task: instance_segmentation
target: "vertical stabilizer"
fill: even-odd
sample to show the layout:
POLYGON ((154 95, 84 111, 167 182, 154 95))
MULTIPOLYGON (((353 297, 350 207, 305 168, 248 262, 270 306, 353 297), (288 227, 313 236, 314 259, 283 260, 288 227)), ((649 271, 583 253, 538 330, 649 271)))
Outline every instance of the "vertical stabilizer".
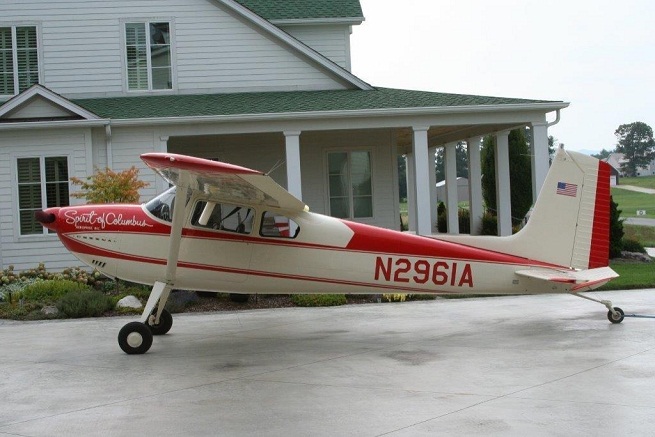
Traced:
POLYGON ((439 236, 438 238, 482 248, 502 252, 556 265, 583 270, 607 266, 609 262, 610 194, 609 180, 611 166, 593 157, 576 152, 568 152, 560 148, 556 154, 526 226, 518 233, 508 237, 460 236, 439 236))

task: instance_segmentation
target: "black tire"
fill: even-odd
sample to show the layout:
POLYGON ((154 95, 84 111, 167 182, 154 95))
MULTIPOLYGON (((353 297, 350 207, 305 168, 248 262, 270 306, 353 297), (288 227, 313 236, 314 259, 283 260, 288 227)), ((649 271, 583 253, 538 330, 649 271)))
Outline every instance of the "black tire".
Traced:
POLYGON ((232 302, 239 303, 244 303, 248 302, 249 298, 249 295, 247 294, 230 293, 229 298, 232 302))
MULTIPOLYGON (((147 325, 153 335, 163 335, 167 333, 171 328, 173 324, 173 318, 171 314, 168 310, 164 309, 160 317, 158 324, 150 324, 148 321, 147 325)), ((153 312, 153 315, 156 314, 156 308, 153 312)))
POLYGON ((118 341, 119 345, 124 352, 128 354, 143 354, 148 351, 152 344, 153 340, 153 336, 150 329, 146 324, 139 322, 130 322, 121 329, 118 335, 118 341))
POLYGON ((609 321, 614 324, 618 324, 622 322, 624 319, 624 313, 622 309, 618 307, 614 307, 613 309, 619 314, 615 315, 611 312, 613 311, 608 311, 608 312, 607 316, 609 321))

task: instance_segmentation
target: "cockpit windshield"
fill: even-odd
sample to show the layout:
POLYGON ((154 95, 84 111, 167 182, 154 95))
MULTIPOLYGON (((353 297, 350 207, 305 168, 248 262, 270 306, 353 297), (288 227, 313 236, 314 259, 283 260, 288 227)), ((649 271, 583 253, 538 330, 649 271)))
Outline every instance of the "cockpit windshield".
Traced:
POLYGON ((171 188, 157 196, 145 204, 145 208, 154 216, 162 220, 172 222, 172 218, 176 188, 177 187, 171 187, 171 188))

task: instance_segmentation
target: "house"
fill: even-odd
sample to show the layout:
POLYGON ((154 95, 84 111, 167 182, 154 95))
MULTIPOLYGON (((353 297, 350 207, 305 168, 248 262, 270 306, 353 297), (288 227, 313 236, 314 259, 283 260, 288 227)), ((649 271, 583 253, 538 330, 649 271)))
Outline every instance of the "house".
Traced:
MULTIPOLYGON (((619 176, 624 177, 626 175, 622 168, 623 165, 628 162, 623 153, 612 152, 603 160, 606 162, 617 172, 619 176)), ((643 176, 648 176, 655 175, 655 159, 648 164, 649 165, 637 167, 636 172, 636 177, 643 176)), ((618 185, 618 177, 616 179, 618 185)), ((614 176, 614 171, 612 173, 614 176)))
MULTIPOLYGON (((307 204, 313 211, 395 229, 400 228, 396 161, 399 154, 407 155, 410 220, 411 229, 424 236, 433 233, 436 215, 434 170, 428 155, 445 146, 447 164, 457 141, 469 141, 472 180, 479 180, 479 138, 485 134, 497 135, 500 235, 511 232, 507 133, 515 127, 530 126, 533 133, 533 180, 536 194, 548 170, 547 114, 569 106, 567 102, 450 94, 375 87, 350 72, 350 33, 365 20, 358 0, 308 0, 289 2, 266 0, 161 0, 157 2, 137 0, 71 0, 64 2, 34 1, 0 3, 0 184, 2 191, 0 214, 0 264, 23 269, 42 261, 53 269, 79 264, 33 217, 35 210, 80 201, 70 197, 69 177, 87 177, 98 167, 120 171, 135 165, 143 170, 139 176, 151 185, 140 193, 145 201, 166 186, 140 162, 139 155, 146 152, 174 152, 221 160, 264 171, 274 169, 272 177, 307 204)), ((474 224, 482 215, 480 185, 471 184, 471 205, 474 224)))

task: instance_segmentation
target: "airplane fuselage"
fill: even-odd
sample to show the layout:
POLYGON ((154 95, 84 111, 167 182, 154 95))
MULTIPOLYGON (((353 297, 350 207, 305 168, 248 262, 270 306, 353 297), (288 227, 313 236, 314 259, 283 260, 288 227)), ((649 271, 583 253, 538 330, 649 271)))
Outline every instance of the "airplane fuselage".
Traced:
MULTIPOLYGON (((567 284, 546 283, 516 276, 516 270, 538 267, 568 269, 524 258, 342 220, 308 212, 289 214, 285 216, 299 232, 293 237, 289 234, 271 236, 264 232, 265 211, 254 210, 248 231, 237 232, 194 224, 193 214, 188 214, 182 233, 174 288, 181 289, 248 293, 337 293, 360 294, 384 293, 477 294, 514 294, 568 291, 567 284)), ((64 245, 82 261, 109 276, 150 285, 163 277, 166 267, 171 227, 170 222, 155 216, 143 205, 94 205, 69 207, 47 210, 57 215, 57 231, 64 245)))

